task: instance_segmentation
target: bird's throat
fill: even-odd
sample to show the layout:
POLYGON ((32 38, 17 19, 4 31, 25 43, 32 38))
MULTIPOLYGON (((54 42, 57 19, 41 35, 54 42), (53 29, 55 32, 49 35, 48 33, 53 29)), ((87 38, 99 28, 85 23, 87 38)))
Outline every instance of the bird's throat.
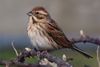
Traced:
POLYGON ((30 16, 29 19, 29 23, 33 23, 31 24, 37 23, 36 20, 36 18, 32 16, 30 16))

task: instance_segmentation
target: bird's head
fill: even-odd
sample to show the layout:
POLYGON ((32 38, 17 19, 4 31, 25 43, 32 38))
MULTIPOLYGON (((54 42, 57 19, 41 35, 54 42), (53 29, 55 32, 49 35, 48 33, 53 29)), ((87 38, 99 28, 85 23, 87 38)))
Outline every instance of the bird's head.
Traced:
POLYGON ((49 13, 42 7, 36 7, 32 9, 33 10, 28 13, 26 14, 34 20, 34 21, 39 22, 43 22, 49 18, 49 13))

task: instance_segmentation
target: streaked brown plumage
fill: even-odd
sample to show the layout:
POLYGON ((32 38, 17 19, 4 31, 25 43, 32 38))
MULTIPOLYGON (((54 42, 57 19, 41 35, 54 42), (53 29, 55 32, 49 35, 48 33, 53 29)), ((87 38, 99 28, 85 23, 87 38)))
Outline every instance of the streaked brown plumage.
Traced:
POLYGON ((48 12, 42 7, 34 7, 36 8, 32 8, 34 9, 28 13, 29 17, 28 26, 27 31, 28 29, 28 35, 35 49, 40 50, 49 50, 63 48, 70 48, 75 50, 89 58, 92 57, 86 53, 78 48, 69 41, 63 32, 58 26, 55 21, 51 18, 48 12))

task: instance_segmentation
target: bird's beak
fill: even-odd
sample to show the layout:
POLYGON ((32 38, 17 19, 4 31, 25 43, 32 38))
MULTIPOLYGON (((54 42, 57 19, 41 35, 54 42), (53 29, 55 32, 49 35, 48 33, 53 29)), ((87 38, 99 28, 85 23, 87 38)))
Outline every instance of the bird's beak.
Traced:
POLYGON ((33 15, 32 11, 31 11, 27 13, 28 16, 32 16, 33 15))

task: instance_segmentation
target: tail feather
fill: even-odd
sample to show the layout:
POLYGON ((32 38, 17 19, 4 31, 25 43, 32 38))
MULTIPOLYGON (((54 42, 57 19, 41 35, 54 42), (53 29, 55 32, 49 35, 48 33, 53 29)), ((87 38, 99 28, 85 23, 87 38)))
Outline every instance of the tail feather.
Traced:
POLYGON ((92 56, 82 50, 75 46, 71 49, 73 49, 77 51, 81 54, 88 58, 94 58, 92 56))

